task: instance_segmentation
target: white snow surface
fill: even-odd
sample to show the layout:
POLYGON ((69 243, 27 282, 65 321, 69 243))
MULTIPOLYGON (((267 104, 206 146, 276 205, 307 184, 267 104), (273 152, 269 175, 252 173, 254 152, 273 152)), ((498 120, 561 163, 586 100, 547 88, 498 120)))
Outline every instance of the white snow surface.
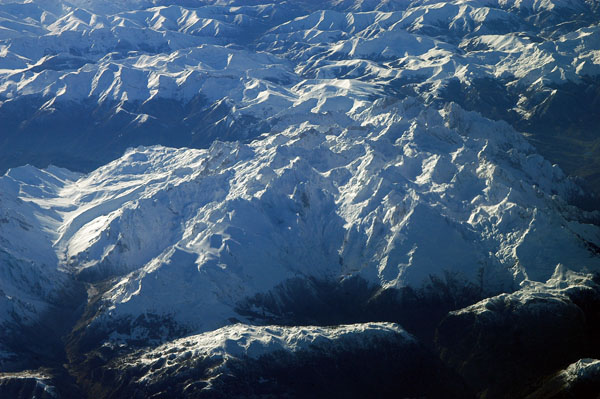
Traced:
POLYGON ((182 364, 207 357, 218 363, 209 371, 213 378, 227 372, 227 361, 233 359, 256 359, 262 356, 280 352, 293 353, 317 350, 354 350, 392 341, 408 345, 415 344, 416 340, 397 325, 392 323, 363 323, 365 324, 342 325, 331 327, 315 327, 311 326, 295 327, 269 326, 255 326, 240 324, 231 325, 201 334, 174 340, 150 350, 137 353, 123 359, 119 367, 126 369, 151 364, 162 363, 161 367, 146 367, 146 373, 138 378, 135 382, 155 381, 169 369, 181 367, 182 364))
POLYGON ((596 359, 584 358, 570 365, 561 374, 564 376, 567 383, 572 383, 579 380, 596 377, 598 375, 600 375, 600 360, 596 359))
POLYGON ((390 323, 365 323, 328 327, 306 326, 289 327, 279 326, 257 326, 238 324, 227 326, 205 333, 177 339, 146 352, 139 362, 152 362, 161 357, 168 357, 169 363, 181 364, 181 360, 206 356, 214 359, 241 358, 247 357, 256 358, 278 351, 295 352, 306 351, 325 346, 337 347, 341 350, 345 347, 369 347, 377 339, 401 338, 408 344, 417 342, 414 338, 396 324, 390 323))
POLYGON ((9 320, 13 320, 13 314, 18 315, 19 322, 29 324, 36 321, 41 313, 47 309, 48 304, 60 299, 70 280, 69 275, 58 268, 58 259, 50 237, 62 221, 60 213, 65 202, 56 201, 52 202, 53 208, 49 209, 45 203, 55 196, 56 191, 65 184, 79 178, 78 174, 62 169, 51 167, 44 171, 27 166, 7 172, 0 180, 0 323, 9 320))
POLYGON ((600 228, 591 222, 595 216, 568 205, 566 199, 579 189, 504 122, 494 122, 450 104, 440 109, 410 98, 401 101, 386 96, 383 89, 397 82, 414 81, 425 100, 433 100, 451 78, 467 84, 476 78, 502 78, 510 85, 543 88, 600 74, 600 25, 591 23, 570 33, 524 35, 525 16, 559 15, 557 10, 578 12, 592 3, 581 0, 332 1, 323 3, 324 11, 311 2, 198 1, 189 6, 142 0, 117 1, 0 1, 0 103, 36 97, 44 99, 41 111, 53 109, 58 102, 145 102, 157 97, 187 102, 199 96, 210 102, 226 102, 234 119, 246 115, 271 121, 272 131, 251 142, 216 142, 207 150, 141 147, 128 150, 122 157, 84 176, 54 167, 43 170, 28 166, 11 169, 0 180, 0 321, 32 321, 63 289, 73 273, 90 280, 117 279, 104 295, 98 323, 144 314, 165 315, 199 333, 226 325, 240 302, 294 278, 341 279, 357 276, 383 288, 421 287, 433 276, 449 276, 481 287, 486 292, 515 289, 521 282, 546 282, 559 264, 572 271, 599 271, 600 228))
MULTIPOLYGON (((475 304, 451 313, 459 314, 472 313, 480 315, 493 317, 495 312, 508 306, 512 308, 525 308, 529 313, 538 314, 548 312, 552 305, 567 304, 574 309, 578 309, 568 295, 574 292, 588 292, 593 295, 598 290, 598 286, 593 280, 593 275, 583 272, 575 272, 566 268, 562 264, 558 264, 550 278, 544 282, 525 280, 520 284, 521 288, 515 292, 502 294, 485 299, 475 304)), ((582 376, 586 368, 586 361, 580 365, 576 364, 571 365, 565 372, 574 379, 582 376)))
MULTIPOLYGON (((468 86, 476 78, 500 78, 510 85, 549 91, 553 84, 580 82, 583 77, 600 75, 600 33, 598 24, 591 24, 567 33, 544 37, 526 34, 531 28, 524 15, 565 10, 581 12, 589 4, 582 0, 483 1, 479 0, 370 2, 366 1, 321 2, 322 11, 315 3, 293 2, 209 2, 199 1, 187 7, 172 4, 152 6, 157 2, 55 1, 0 2, 0 102, 32 97, 44 99, 43 111, 52 112, 58 103, 74 104, 86 99, 101 103, 143 103, 157 97, 186 102, 198 96, 211 102, 223 100, 230 106, 232 116, 249 115, 273 119, 289 113, 298 114, 300 105, 315 112, 326 112, 339 102, 324 108, 311 102, 320 96, 319 88, 331 78, 343 82, 351 93, 357 83, 374 86, 396 82, 414 82, 424 99, 434 100, 450 80, 457 79, 468 86)), ((142 124, 149 118, 141 113, 137 121, 142 124)), ((352 107, 348 99, 341 111, 352 107)), ((116 106, 114 113, 124 111, 116 106)))
POLYGON ((600 258, 592 249, 600 244, 600 228, 589 222, 593 216, 567 204, 564 199, 577 188, 562 172, 539 156, 523 137, 503 122, 493 122, 453 105, 437 111, 411 99, 398 101, 382 100, 348 113, 347 119, 327 126, 302 123, 262 137, 248 144, 215 142, 208 150, 176 149, 157 146, 130 149, 121 158, 82 177, 53 167, 43 171, 30 167, 11 169, 0 181, 4 197, 13 198, 3 209, 6 214, 19 215, 33 227, 16 229, 19 219, 0 225, 0 234, 10 256, 53 276, 74 272, 86 279, 97 280, 118 276, 113 288, 104 294, 104 306, 96 319, 101 322, 148 313, 167 316, 195 331, 207 331, 228 323, 239 303, 258 293, 264 293, 292 278, 343 279, 355 275, 383 288, 422 287, 433 276, 449 276, 481 287, 486 293, 513 289, 523 281, 544 282, 552 276, 557 263, 572 271, 598 271, 600 258), (21 239, 14 233, 34 235, 35 239, 21 239))

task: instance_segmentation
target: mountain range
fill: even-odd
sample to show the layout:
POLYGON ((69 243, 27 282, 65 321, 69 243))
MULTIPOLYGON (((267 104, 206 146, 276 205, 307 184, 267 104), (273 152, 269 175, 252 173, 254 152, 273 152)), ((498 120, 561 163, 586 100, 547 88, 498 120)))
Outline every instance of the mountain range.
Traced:
POLYGON ((17 398, 324 397, 595 398, 600 386, 600 274, 600 112, 600 6, 592 0, 498 0, 160 1, 35 1, 0 1, 0 172, 0 350, 0 393, 17 398))

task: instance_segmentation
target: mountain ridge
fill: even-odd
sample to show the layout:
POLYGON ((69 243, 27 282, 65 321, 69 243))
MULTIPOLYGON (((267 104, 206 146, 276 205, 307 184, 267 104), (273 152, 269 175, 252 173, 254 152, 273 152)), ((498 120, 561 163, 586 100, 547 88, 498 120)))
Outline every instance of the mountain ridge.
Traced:
POLYGON ((583 393, 596 386, 599 326, 600 218, 597 199, 598 161, 596 127, 600 69, 599 10, 594 2, 581 0, 249 1, 36 1, 0 3, 0 235, 0 395, 31 397, 274 397, 401 395, 412 397, 502 398, 583 393))

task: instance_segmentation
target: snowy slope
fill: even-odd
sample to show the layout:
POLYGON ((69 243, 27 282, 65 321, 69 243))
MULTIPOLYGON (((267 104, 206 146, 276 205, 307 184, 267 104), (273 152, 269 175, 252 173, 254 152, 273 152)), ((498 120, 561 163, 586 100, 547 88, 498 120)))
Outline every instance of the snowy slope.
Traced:
POLYGON ((392 323, 369 323, 327 327, 292 327, 270 326, 259 327, 237 324, 199 335, 191 336, 162 345, 151 351, 137 351, 96 370, 100 377, 115 375, 117 383, 103 387, 107 397, 127 397, 132 394, 163 397, 274 397, 307 397, 315 394, 330 397, 357 397, 373 394, 423 395, 427 397, 468 397, 465 391, 433 356, 429 355, 417 340, 392 323), (430 377, 436 379, 436 385, 428 382, 430 377))
MULTIPOLYGON (((91 10, 64 5, 52 19, 41 4, 36 11, 38 19, 29 18, 34 30, 15 27, 20 36, 4 38, 2 45, 0 96, 6 101, 14 101, 16 97, 35 95, 50 101, 76 101, 89 97, 102 101, 145 101, 156 95, 185 101, 200 93, 212 100, 224 94, 218 86, 206 87, 189 77, 204 76, 244 76, 243 69, 250 69, 248 78, 286 83, 288 88, 303 76, 325 77, 336 68, 352 66, 357 78, 382 80, 413 79, 441 84, 445 80, 455 76, 462 80, 484 77, 507 78, 517 85, 528 86, 541 79, 538 84, 577 81, 581 75, 598 76, 598 26, 593 24, 544 41, 519 33, 525 22, 503 8, 491 8, 475 1, 427 4, 392 12, 375 11, 361 12, 319 11, 294 19, 294 11, 286 2, 278 8, 292 20, 275 26, 274 5, 238 7, 210 6, 189 9, 176 5, 113 13, 109 9, 91 10), (285 61, 258 55, 255 66, 250 54, 220 47, 232 43, 244 44, 257 31, 253 47, 278 53, 285 52, 285 57, 297 63, 298 77, 292 77, 285 61), (254 74, 252 70, 268 69, 273 72, 254 74), (242 56, 243 63, 234 62, 242 56), (205 50, 196 52, 198 45, 205 50)), ((7 29, 13 25, 24 7, 7 4, 5 8, 7 29)), ((238 93, 253 83, 243 80, 237 84, 238 93)), ((228 94, 231 101, 245 103, 238 95, 228 94)))
POLYGON ((204 380, 208 383, 206 389, 209 390, 228 374, 234 373, 231 365, 238 361, 258 360, 275 356, 286 356, 305 353, 329 353, 339 351, 374 350, 384 342, 391 350, 398 346, 408 351, 411 346, 416 346, 417 341, 397 325, 390 323, 369 323, 365 324, 343 325, 332 327, 296 327, 264 326, 260 327, 238 324, 225 327, 203 334, 185 337, 157 347, 150 351, 142 351, 126 358, 117 367, 125 372, 140 369, 143 373, 135 379, 139 386, 157 384, 166 375, 177 374, 182 364, 188 364, 190 369, 196 368, 200 372, 202 362, 208 359, 217 364, 208 370, 204 380), (160 368, 151 366, 161 364, 160 368))
MULTIPOLYGON (((319 327, 311 327, 253 326, 237 324, 221 328, 207 333, 179 339, 157 347, 151 352, 144 353, 142 358, 134 360, 138 362, 153 362, 167 355, 170 363, 177 364, 180 356, 185 358, 205 356, 227 360, 229 358, 252 358, 256 359, 266 355, 282 351, 295 352, 314 350, 320 347, 329 346, 348 347, 357 346, 368 347, 374 344, 378 339, 396 339, 405 341, 405 344, 415 344, 415 339, 398 326, 391 323, 366 323, 368 324, 342 325, 333 328, 319 327)), ((148 370, 150 374, 142 378, 152 380, 152 370, 148 370)), ((216 375, 224 370, 215 370, 216 375)))
MULTIPOLYGON (((355 93, 364 92, 371 97, 413 95, 429 102, 457 101, 494 118, 508 119, 515 127, 541 135, 552 115, 546 111, 562 101, 563 89, 568 95, 571 85, 592 86, 587 92, 594 92, 600 70, 600 48, 597 4, 582 0, 550 1, 412 1, 253 2, 249 1, 135 1, 114 3, 103 1, 0 3, 0 122, 5 125, 2 170, 29 162, 42 167, 52 163, 87 172, 119 156, 128 146, 157 144, 206 148, 215 138, 246 141, 272 129, 289 114, 303 121, 334 109, 344 114, 348 108, 337 103, 324 108, 310 103, 331 80, 355 93), (92 123, 69 123, 68 115, 85 115, 92 123), (485 98, 488 85, 504 92, 485 98), (33 145, 22 139, 26 134, 38 138, 33 145), (464 98, 480 96, 481 101, 464 98)), ((576 141, 543 149, 553 162, 564 162, 569 172, 593 178, 594 172, 577 166, 570 153, 576 141)), ((595 122, 585 105, 564 110, 575 114, 562 119, 581 121, 563 128, 580 129, 595 122)), ((598 157, 593 150, 586 160, 596 165, 598 157)))
POLYGON ((65 203, 53 201, 57 191, 67 182, 74 182, 80 175, 65 170, 51 167, 43 171, 28 166, 9 171, 0 180, 0 324, 2 328, 0 350, 0 366, 5 359, 13 358, 12 350, 5 347, 11 345, 13 333, 19 335, 22 329, 35 326, 43 316, 56 307, 62 307, 64 298, 71 297, 72 279, 68 273, 58 267, 59 262, 53 246, 53 234, 61 222, 60 213, 65 203), (48 201, 55 207, 50 211, 46 210, 48 201))
MULTIPOLYGON (((591 223, 594 217, 566 204, 565 200, 578 189, 559 169, 538 156, 525 139, 503 122, 492 122, 453 105, 436 112, 412 100, 396 102, 377 101, 370 107, 360 107, 343 126, 292 125, 280 133, 267 135, 249 144, 215 142, 207 151, 158 147, 130 149, 123 157, 81 178, 57 183, 37 180, 46 197, 16 204, 16 210, 36 204, 44 210, 32 215, 42 224, 49 214, 55 216, 41 233, 60 269, 68 270, 91 282, 117 276, 115 284, 104 294, 96 319, 102 325, 133 319, 141 313, 168 318, 192 331, 208 331, 241 316, 234 309, 245 300, 299 277, 332 281, 356 276, 382 288, 423 287, 432 276, 449 276, 487 292, 511 290, 523 281, 546 281, 559 263, 572 270, 599 270, 600 229, 591 223)), ((24 181, 46 172, 20 167, 3 178, 22 175, 24 181)), ((145 337, 147 326, 134 333, 145 337)))
MULTIPOLYGON (((343 287, 350 299, 324 296, 333 310, 343 300, 345 313, 336 323, 398 319, 397 301, 369 320, 356 308, 406 294, 420 303, 452 302, 431 316, 434 325, 450 310, 505 292, 449 315, 449 320, 505 317, 486 313, 495 303, 515 304, 509 319, 547 302, 579 314, 565 292, 583 287, 600 271, 600 215, 572 205, 588 194, 570 173, 600 182, 597 105, 600 100, 600 10, 596 2, 585 0, 405 0, 257 1, 246 0, 0 1, 0 172, 0 310, 0 368, 30 359, 33 367, 69 363, 69 373, 97 375, 85 362, 100 358, 103 378, 120 371, 166 384, 188 358, 192 346, 194 366, 226 357, 257 360, 272 353, 302 353, 324 340, 330 349, 348 337, 354 351, 366 337, 412 339, 395 324, 359 324, 337 327, 265 327, 274 323, 332 324, 310 315, 313 296, 321 300, 319 287, 343 287), (39 346, 61 348, 38 359, 39 346)), ((564 369, 568 379, 585 364, 558 364, 542 376, 564 369)))

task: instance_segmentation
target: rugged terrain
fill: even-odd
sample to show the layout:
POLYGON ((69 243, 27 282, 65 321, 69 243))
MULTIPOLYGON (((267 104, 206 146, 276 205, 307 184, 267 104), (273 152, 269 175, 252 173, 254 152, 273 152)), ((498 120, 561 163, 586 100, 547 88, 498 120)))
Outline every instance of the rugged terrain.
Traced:
POLYGON ((18 398, 225 397, 363 397, 367 395, 437 398, 592 397, 598 385, 600 280, 599 139, 600 12, 596 2, 580 0, 508 1, 209 1, 163 2, 37 1, 0 3, 0 170, 0 253, 0 394, 18 398))

